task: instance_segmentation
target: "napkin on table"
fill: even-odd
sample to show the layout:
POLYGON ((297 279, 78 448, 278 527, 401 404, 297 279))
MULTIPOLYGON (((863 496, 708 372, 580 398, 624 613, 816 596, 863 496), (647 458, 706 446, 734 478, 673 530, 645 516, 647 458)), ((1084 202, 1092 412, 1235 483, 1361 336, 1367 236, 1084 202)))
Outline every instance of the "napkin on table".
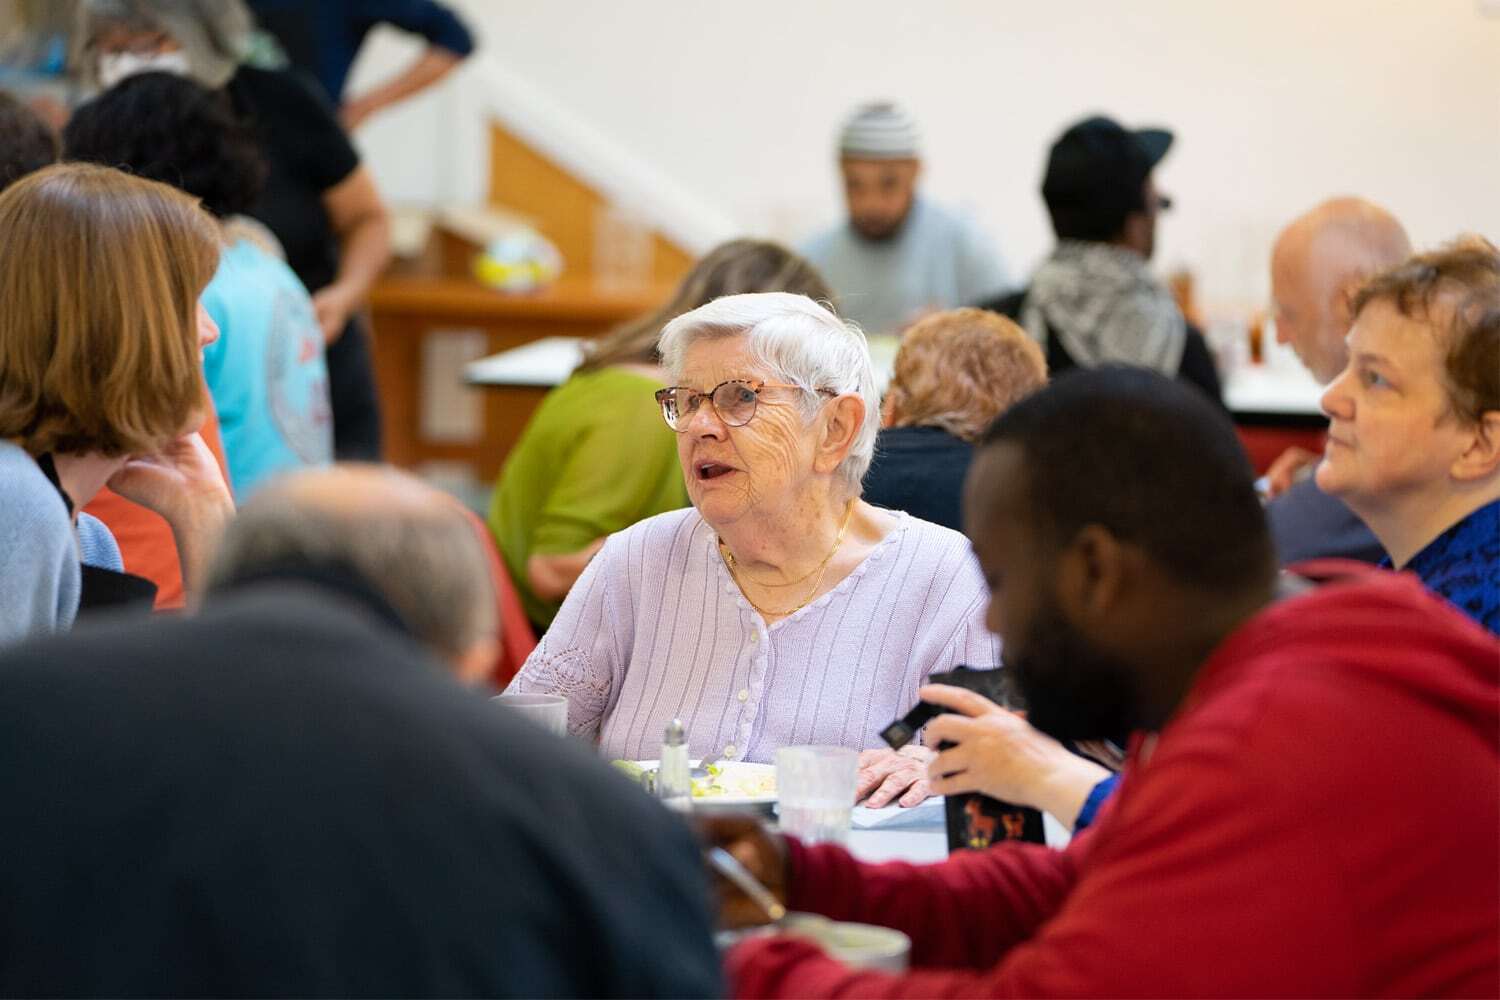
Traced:
POLYGON ((864 806, 853 807, 851 823, 853 829, 908 829, 934 827, 941 828, 945 825, 944 797, 934 795, 916 807, 903 808, 893 803, 877 810, 864 806))

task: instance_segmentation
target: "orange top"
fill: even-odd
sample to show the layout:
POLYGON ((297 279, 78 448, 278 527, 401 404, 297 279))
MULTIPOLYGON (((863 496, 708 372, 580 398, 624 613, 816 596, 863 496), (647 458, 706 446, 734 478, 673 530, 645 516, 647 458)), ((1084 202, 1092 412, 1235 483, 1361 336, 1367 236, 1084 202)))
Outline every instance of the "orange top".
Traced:
MULTIPOLYGON (((155 606, 156 610, 181 608, 186 604, 179 556, 170 527, 160 515, 123 498, 105 487, 83 509, 103 522, 114 536, 120 548, 125 570, 154 582, 158 588, 155 606)), ((207 409, 208 416, 199 432, 209 447, 228 481, 227 469, 215 411, 210 403, 207 409)))

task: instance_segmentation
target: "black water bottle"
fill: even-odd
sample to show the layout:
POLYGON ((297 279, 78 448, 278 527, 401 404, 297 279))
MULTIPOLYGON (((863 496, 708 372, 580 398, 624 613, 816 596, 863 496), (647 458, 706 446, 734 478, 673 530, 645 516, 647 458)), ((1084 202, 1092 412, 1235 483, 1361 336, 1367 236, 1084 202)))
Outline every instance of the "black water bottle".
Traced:
MULTIPOLYGON (((1011 840, 1045 844, 1042 814, 1038 809, 1012 804, 977 792, 948 796, 945 800, 945 818, 949 853, 963 849, 982 850, 1002 841, 1011 840)), ((939 746, 940 751, 953 744, 945 743, 939 746)))

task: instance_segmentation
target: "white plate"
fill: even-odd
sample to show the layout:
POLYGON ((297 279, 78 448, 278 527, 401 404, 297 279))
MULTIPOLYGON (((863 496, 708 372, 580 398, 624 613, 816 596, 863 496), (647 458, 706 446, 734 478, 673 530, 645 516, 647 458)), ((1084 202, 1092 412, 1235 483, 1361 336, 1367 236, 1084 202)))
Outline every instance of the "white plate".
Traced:
MULTIPOLYGON (((694 779, 695 789, 709 780, 726 790, 723 794, 703 795, 693 795, 693 807, 712 806, 764 806, 773 804, 778 800, 775 790, 776 767, 772 764, 722 761, 716 765, 720 773, 713 779, 694 779), (768 792, 755 792, 755 788, 764 784, 768 778, 772 790, 768 792)), ((633 762, 645 769, 657 768, 659 762, 653 759, 633 762)), ((695 760, 691 763, 696 766, 699 761, 695 760)))

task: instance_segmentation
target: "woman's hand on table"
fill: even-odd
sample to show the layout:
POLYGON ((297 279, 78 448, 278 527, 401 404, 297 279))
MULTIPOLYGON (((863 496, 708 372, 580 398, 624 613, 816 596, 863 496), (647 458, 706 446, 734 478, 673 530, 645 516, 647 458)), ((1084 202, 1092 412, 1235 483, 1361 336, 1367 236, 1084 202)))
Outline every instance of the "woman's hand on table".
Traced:
POLYGON ((865 750, 859 754, 855 801, 871 808, 881 808, 896 800, 902 808, 917 806, 933 793, 928 778, 928 766, 934 755, 933 751, 923 746, 909 745, 899 750, 865 750))
POLYGON ((940 715, 927 724, 924 737, 934 744, 949 742, 957 745, 938 752, 930 767, 932 791, 946 795, 976 791, 1011 803, 1030 806, 1046 811, 1071 828, 1093 787, 1111 773, 1105 767, 1070 752, 1062 744, 1032 727, 1024 718, 971 691, 950 685, 927 685, 918 692, 921 700, 951 709, 952 713, 940 715))
MULTIPOLYGON (((761 817, 746 814, 700 815, 694 816, 694 825, 704 848, 721 847, 733 856, 785 906, 787 899, 788 864, 784 837, 768 829, 761 817)), ((769 920, 765 911, 736 886, 710 867, 719 905, 719 925, 726 930, 766 924, 769 920)))

